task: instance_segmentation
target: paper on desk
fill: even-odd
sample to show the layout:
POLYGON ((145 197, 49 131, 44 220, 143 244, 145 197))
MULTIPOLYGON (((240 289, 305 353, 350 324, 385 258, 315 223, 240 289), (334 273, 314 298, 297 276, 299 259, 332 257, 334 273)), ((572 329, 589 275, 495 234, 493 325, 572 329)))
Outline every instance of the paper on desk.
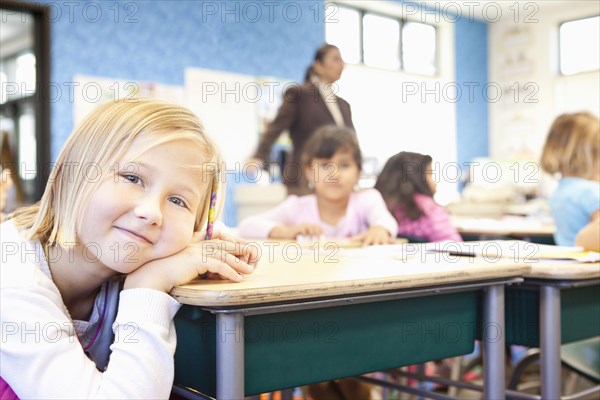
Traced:
POLYGON ((376 245, 364 247, 352 247, 340 248, 338 255, 346 257, 355 257, 380 258, 382 257, 387 258, 391 257, 396 258, 402 256, 406 257, 411 256, 415 257, 419 254, 414 251, 407 251, 407 246, 415 246, 408 244, 389 244, 387 245, 376 245))
POLYGON ((481 256, 491 258, 511 258, 517 261, 546 260, 573 260, 581 262, 596 262, 600 261, 600 253, 590 251, 586 251, 581 247, 554 246, 513 240, 514 241, 484 241, 462 242, 446 242, 430 243, 425 246, 426 252, 441 252, 459 256, 481 256))

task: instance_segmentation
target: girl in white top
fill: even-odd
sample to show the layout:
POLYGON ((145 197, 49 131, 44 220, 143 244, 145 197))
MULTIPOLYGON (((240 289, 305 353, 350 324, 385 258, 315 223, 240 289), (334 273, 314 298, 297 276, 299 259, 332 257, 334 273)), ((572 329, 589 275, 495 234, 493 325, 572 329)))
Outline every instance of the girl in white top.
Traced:
POLYGON ((180 305, 167 294, 173 287, 187 282, 206 272, 238 282, 255 268, 257 257, 252 248, 216 230, 211 241, 205 241, 203 228, 207 218, 212 176, 218 157, 216 149, 196 117, 188 109, 146 98, 103 104, 87 117, 68 139, 58 158, 41 201, 30 208, 18 210, 1 226, 0 311, 2 338, 0 350, 0 398, 101 398, 105 399, 168 398, 174 375, 173 357, 176 339, 172 320, 180 305))

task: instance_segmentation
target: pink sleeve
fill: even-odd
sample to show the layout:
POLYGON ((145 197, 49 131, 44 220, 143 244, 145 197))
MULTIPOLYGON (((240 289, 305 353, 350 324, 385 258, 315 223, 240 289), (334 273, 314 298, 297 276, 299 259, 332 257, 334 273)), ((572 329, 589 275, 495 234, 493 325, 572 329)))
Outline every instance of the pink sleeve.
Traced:
POLYGON ((283 202, 276 207, 266 212, 249 217, 241 221, 239 225, 239 236, 243 238, 253 239, 263 239, 267 238, 272 229, 278 226, 288 226, 296 224, 291 217, 296 213, 300 212, 298 205, 298 196, 292 196, 287 197, 283 202))
POLYGON ((367 210, 367 221, 368 227, 375 226, 381 226, 385 228, 394 239, 397 235, 398 231, 397 221, 389 211, 385 202, 379 191, 374 189, 370 189, 362 192, 362 198, 365 203, 364 206, 367 210))
POLYGON ((440 206, 433 198, 426 196, 418 196, 416 200, 423 211, 428 222, 430 229, 427 239, 432 242, 443 241, 455 241, 460 242, 463 240, 453 225, 447 212, 444 207, 440 206))

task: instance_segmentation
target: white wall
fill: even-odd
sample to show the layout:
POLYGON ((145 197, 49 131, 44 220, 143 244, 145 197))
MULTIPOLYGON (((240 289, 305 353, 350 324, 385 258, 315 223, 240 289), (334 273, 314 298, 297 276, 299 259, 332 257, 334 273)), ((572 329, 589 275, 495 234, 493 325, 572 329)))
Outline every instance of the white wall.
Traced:
MULTIPOLYGON (((347 65, 338 84, 338 94, 352 105, 353 120, 364 156, 378 158, 380 170, 389 157, 401 151, 412 151, 431 155, 442 175, 445 167, 457 161, 456 136, 456 95, 453 90, 455 77, 454 64, 454 25, 442 18, 436 24, 434 15, 423 16, 417 14, 410 15, 410 19, 437 25, 439 75, 434 77, 427 77, 355 65, 347 65)), ((444 204, 458 196, 457 185, 447 179, 438 179, 438 192, 435 198, 444 204)), ((397 11, 401 16, 402 10, 399 5, 377 2, 381 6, 386 5, 385 12, 392 15, 397 11)), ((369 8, 369 2, 349 2, 365 8, 369 8)))
MULTIPOLYGON (((544 7, 543 2, 537 2, 539 10, 529 9, 527 13, 521 13, 516 24, 511 17, 489 25, 490 81, 501 86, 503 91, 500 101, 490 104, 490 153, 493 158, 502 159, 538 159, 549 127, 555 117, 561 113, 586 110, 598 115, 600 108, 600 72, 596 71, 570 76, 561 76, 558 71, 558 30, 560 22, 600 15, 600 1, 573 1, 556 7, 544 7), (521 87, 519 95, 516 100, 517 87, 521 87), (524 22, 531 12, 529 22, 524 22)), ((583 52, 585 43, 581 43, 583 52)))

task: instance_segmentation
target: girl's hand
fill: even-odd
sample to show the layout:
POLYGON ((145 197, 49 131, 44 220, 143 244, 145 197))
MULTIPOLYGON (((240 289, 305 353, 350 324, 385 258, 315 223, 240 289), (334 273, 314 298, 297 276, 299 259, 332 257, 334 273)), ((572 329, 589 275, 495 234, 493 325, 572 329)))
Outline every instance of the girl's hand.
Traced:
POLYGON ((308 236, 319 236, 323 234, 323 230, 320 226, 315 224, 306 223, 289 227, 285 226, 278 226, 272 229, 269 234, 269 238, 276 239, 296 239, 299 235, 308 236))
POLYGON ((207 273, 237 282, 242 281, 242 274, 248 274, 254 271, 259 257, 257 248, 248 243, 218 231, 214 231, 212 240, 203 240, 206 232, 197 232, 188 246, 181 251, 170 256, 148 262, 127 276, 124 288, 150 288, 169 293, 173 287, 187 283, 202 274, 207 273))
POLYGON ((351 239, 351 241, 360 243, 363 246, 376 245, 389 244, 393 243, 394 240, 386 229, 381 226, 372 226, 364 233, 356 236, 351 239))

